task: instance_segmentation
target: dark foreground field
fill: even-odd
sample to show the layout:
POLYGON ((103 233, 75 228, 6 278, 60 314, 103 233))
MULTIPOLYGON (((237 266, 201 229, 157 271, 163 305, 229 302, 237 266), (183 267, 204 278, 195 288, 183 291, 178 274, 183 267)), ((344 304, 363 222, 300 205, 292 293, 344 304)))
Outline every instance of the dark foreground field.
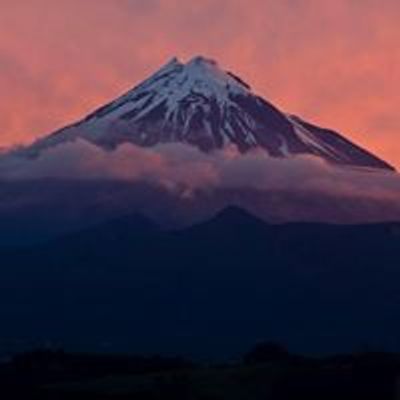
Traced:
POLYGON ((326 358, 309 358, 290 355, 279 347, 267 345, 247 354, 241 361, 223 365, 199 365, 178 358, 144 357, 78 354, 67 354, 63 352, 43 351, 20 355, 2 364, 0 375, 1 388, 0 399, 75 399, 146 399, 188 399, 192 400, 281 399, 345 399, 396 399, 396 381, 400 373, 400 355, 368 352, 350 355, 343 355, 326 358))

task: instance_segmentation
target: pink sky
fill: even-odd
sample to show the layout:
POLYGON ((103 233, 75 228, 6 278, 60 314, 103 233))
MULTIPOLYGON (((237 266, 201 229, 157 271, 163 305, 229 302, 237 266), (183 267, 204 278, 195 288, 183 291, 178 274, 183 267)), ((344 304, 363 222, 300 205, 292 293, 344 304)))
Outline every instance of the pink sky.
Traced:
POLYGON ((0 147, 30 141, 75 120, 139 82, 174 55, 185 60, 199 54, 215 58, 223 67, 234 71, 251 84, 254 90, 286 111, 298 114, 318 124, 336 129, 400 168, 400 45, 400 2, 396 0, 189 0, 0 0, 0 147))

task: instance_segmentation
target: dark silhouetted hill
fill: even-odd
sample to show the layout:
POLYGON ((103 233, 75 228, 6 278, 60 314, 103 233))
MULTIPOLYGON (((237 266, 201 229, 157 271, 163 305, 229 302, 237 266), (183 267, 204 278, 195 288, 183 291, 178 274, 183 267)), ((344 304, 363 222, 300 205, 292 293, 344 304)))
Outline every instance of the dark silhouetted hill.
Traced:
POLYGON ((158 230, 149 220, 136 216, 113 220, 41 245, 2 252, 0 276, 0 317, 4 322, 0 343, 15 343, 11 346, 4 344, 2 348, 23 348, 50 342, 68 349, 155 352, 163 354, 174 352, 205 358, 222 358, 231 356, 261 339, 284 341, 292 349, 309 352, 330 352, 351 350, 367 345, 380 349, 400 350, 399 295, 400 236, 398 223, 363 225, 291 224, 276 225, 268 224, 238 208, 228 208, 210 220, 184 229, 172 231, 158 230))

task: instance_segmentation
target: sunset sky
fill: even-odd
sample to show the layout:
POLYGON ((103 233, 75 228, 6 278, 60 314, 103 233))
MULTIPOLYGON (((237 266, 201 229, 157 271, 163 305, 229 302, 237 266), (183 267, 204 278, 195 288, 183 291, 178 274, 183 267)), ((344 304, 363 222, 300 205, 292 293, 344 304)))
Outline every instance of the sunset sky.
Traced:
POLYGON ((9 146, 30 141, 77 119, 132 87, 175 55, 184 60, 200 54, 216 59, 222 67, 234 71, 250 84, 255 91, 286 111, 300 115, 320 125, 334 128, 400 168, 400 3, 396 0, 112 0, 0 0, 0 146, 9 146))

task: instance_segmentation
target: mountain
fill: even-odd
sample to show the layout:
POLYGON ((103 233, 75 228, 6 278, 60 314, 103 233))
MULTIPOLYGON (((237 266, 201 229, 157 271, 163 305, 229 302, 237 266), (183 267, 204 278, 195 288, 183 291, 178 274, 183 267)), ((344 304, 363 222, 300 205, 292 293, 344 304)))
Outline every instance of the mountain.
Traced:
POLYGON ((16 349, 48 343, 74 350, 95 351, 123 351, 193 355, 200 357, 225 357, 240 353, 261 339, 279 340, 295 351, 318 352, 352 351, 367 345, 380 349, 399 350, 400 323, 398 318, 400 307, 398 290, 400 255, 400 225, 395 223, 360 225, 337 225, 304 223, 275 225, 267 223, 239 208, 230 208, 222 211, 209 220, 184 229, 169 231, 155 229, 150 222, 137 216, 113 220, 76 234, 63 237, 48 243, 17 250, 0 250, 0 305, 0 317, 2 324, 0 343, 15 343, 16 349), (138 226, 147 226, 142 234, 138 226))
POLYGON ((92 113, 82 120, 37 141, 22 153, 37 156, 45 149, 80 137, 106 149, 112 150, 121 144, 127 142, 142 146, 152 146, 162 143, 179 142, 195 146, 199 149, 207 152, 234 144, 241 153, 257 148, 263 149, 269 156, 283 158, 298 155, 313 155, 335 164, 394 170, 392 166, 351 142, 336 132, 318 127, 298 117, 284 113, 267 101, 253 92, 250 86, 233 73, 222 70, 215 61, 202 57, 196 57, 185 64, 175 58, 168 63, 152 76, 122 96, 92 113))
POLYGON ((218 210, 230 205, 237 205, 270 222, 310 221, 315 222, 352 223, 400 220, 400 203, 396 200, 397 174, 386 173, 392 169, 389 165, 351 143, 337 133, 319 128, 291 115, 285 114, 253 92, 249 85, 235 75, 224 71, 214 61, 198 57, 184 64, 175 58, 149 78, 118 99, 103 107, 76 123, 21 149, 7 152, 0 157, 0 246, 5 246, 36 243, 93 226, 104 221, 135 213, 146 215, 164 229, 185 227, 209 218, 218 210), (269 162, 274 158, 292 159, 297 154, 314 155, 342 168, 329 168, 314 162, 269 162), (140 158, 142 152, 112 152, 124 142, 152 149, 149 154, 160 159, 159 164, 151 157, 140 158), (91 142, 94 146, 66 146, 66 151, 46 153, 46 150, 79 139, 91 142), (243 153, 258 149, 256 158, 230 157, 232 145, 243 153), (228 151, 221 156, 209 157, 189 150, 197 149, 213 154, 226 147, 228 151), (160 143, 182 143, 169 153, 160 143), (217 183, 207 184, 215 178, 217 183), (207 178, 202 185, 203 175, 207 178))

